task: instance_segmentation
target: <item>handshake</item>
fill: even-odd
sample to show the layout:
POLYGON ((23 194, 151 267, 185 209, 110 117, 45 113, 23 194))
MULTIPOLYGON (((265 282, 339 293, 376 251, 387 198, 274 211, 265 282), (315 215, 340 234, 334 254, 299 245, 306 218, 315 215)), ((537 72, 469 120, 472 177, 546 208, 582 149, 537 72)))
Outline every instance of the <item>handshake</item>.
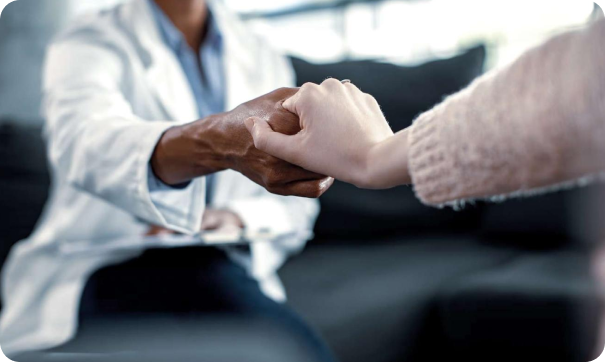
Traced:
POLYGON ((151 165, 156 176, 168 185, 179 185, 201 176, 228 169, 238 171, 253 181, 275 194, 317 198, 327 191, 334 182, 334 177, 361 187, 372 188, 390 187, 390 175, 381 178, 372 169, 375 163, 371 158, 382 156, 378 146, 393 135, 375 99, 371 96, 362 92, 349 82, 329 79, 319 85, 308 83, 299 88, 282 88, 243 104, 228 112, 214 115, 185 125, 173 127, 163 134, 152 156, 151 165), (381 183, 371 180, 381 179, 381 183))

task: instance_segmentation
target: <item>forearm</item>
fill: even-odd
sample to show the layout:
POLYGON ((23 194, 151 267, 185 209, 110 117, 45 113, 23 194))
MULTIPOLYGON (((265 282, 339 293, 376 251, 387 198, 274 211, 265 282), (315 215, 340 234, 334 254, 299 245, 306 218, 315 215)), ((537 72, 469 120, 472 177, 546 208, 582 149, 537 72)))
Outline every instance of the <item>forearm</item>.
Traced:
POLYGON ((605 87, 605 51, 601 44, 605 31, 605 22, 601 22, 588 29, 560 36, 527 53, 510 66, 501 71, 488 74, 463 91, 449 98, 445 102, 419 117, 410 131, 409 168, 416 192, 424 203, 436 205, 464 200, 516 193, 566 182, 605 170, 605 123, 604 119, 605 87))

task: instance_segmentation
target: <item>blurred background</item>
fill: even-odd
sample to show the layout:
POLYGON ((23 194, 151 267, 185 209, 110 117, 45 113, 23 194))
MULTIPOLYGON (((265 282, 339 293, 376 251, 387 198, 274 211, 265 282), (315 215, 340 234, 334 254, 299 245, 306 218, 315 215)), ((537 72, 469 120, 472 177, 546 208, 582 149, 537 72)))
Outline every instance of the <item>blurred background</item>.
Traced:
MULTIPOLYGON (((343 362, 368 361, 504 360, 588 361, 596 357, 604 346, 598 341, 602 298, 594 270, 605 270, 596 260, 600 240, 605 240, 603 225, 605 193, 599 185, 500 204, 469 204, 462 211, 436 210, 422 206, 407 186, 377 193, 338 183, 322 199, 322 212, 309 248, 280 271, 289 294, 289 303, 319 330, 343 362)), ((320 82, 327 77, 346 78, 377 98, 395 131, 410 125, 414 117, 460 89, 487 70, 505 66, 530 47, 555 34, 584 25, 603 16, 601 8, 591 0, 418 0, 382 1, 374 0, 221 0, 269 43, 291 55, 299 85, 307 81, 320 82)), ((30 234, 48 194, 49 181, 40 119, 40 78, 45 48, 55 33, 77 16, 116 5, 120 0, 17 0, 6 8, 0 20, 0 206, 0 252, 3 259, 13 243, 30 234)))
MULTIPOLYGON (((485 44, 487 51, 486 68, 504 65, 514 59, 524 50, 551 35, 583 24, 595 10, 594 2, 587 0, 417 0, 401 1, 357 0, 221 0, 230 8, 241 15, 255 31, 263 35, 276 47, 296 56, 315 62, 333 62, 346 59, 372 59, 399 64, 415 64, 438 57, 446 57, 477 44, 485 44)), ((40 69, 45 46, 55 33, 73 18, 83 14, 114 6, 124 0, 56 0, 40 1, 24 0, 9 5, 11 9, 0 24, 0 57, 2 61, 0 72, 0 116, 20 117, 25 122, 38 122, 40 69)))

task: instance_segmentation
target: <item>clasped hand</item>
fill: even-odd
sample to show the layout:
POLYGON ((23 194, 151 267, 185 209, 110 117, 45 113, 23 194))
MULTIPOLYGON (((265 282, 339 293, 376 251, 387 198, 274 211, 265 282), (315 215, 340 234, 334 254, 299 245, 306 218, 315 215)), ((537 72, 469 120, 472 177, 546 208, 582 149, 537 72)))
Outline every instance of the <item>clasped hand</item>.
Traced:
POLYGON ((271 124, 258 117, 251 117, 245 121, 257 148, 274 156, 315 172, 328 175, 363 188, 371 188, 375 189, 392 187, 410 182, 407 164, 408 132, 404 130, 394 136, 375 98, 361 91, 352 82, 343 83, 334 79, 328 79, 320 85, 309 83, 304 84, 296 94, 284 102, 283 107, 300 117, 300 131, 294 135, 282 132, 271 124))
POLYGON ((292 88, 282 88, 243 104, 231 111, 215 115, 181 126, 174 127, 165 132, 158 143, 151 159, 152 170, 158 178, 168 185, 176 185, 185 183, 195 178, 227 169, 238 171, 253 181, 275 194, 316 198, 323 194, 332 184, 335 179, 302 168, 273 156, 255 147, 253 140, 244 123, 247 118, 254 117, 270 125, 271 129, 281 134, 294 135, 301 131, 299 117, 283 108, 282 103, 296 93, 298 89, 292 88))

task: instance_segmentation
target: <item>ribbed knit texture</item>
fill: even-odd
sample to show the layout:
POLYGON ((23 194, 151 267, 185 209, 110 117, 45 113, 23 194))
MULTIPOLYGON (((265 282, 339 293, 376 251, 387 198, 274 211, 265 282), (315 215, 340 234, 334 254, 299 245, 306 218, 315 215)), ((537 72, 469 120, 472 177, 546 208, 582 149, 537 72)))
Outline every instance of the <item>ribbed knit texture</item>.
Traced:
POLYGON ((487 74, 473 82, 470 86, 419 117, 410 130, 409 168, 417 195, 424 203, 437 206, 456 205, 470 200, 526 194, 555 185, 567 185, 581 179, 605 174, 605 20, 601 20, 586 29, 565 33, 526 53, 510 66, 487 74))

